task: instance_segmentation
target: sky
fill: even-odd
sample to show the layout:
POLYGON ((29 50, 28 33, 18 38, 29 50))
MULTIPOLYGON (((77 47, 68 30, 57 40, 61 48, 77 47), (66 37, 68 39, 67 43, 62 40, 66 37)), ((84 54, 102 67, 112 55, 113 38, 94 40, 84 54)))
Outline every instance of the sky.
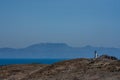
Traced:
POLYGON ((52 43, 66 43, 71 46, 79 47, 89 45, 93 46, 112 47, 120 47, 120 0, 0 0, 0 47, 7 47, 20 48, 28 46, 32 44, 43 43, 49 42, 52 43))

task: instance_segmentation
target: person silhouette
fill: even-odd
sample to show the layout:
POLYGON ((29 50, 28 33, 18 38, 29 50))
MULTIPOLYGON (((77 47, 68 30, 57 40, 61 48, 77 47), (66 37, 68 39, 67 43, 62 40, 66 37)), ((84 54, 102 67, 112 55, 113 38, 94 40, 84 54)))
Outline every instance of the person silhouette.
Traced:
POLYGON ((94 56, 95 59, 98 58, 98 55, 96 50, 95 49, 94 56))

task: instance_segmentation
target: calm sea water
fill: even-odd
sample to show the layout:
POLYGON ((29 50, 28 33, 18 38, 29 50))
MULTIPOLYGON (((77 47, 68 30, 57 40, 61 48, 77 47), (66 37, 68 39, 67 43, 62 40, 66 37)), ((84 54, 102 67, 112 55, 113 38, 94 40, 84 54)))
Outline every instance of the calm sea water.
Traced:
POLYGON ((4 65, 17 64, 29 64, 33 63, 46 64, 51 64, 62 61, 67 60, 69 59, 0 59, 0 65, 4 65))

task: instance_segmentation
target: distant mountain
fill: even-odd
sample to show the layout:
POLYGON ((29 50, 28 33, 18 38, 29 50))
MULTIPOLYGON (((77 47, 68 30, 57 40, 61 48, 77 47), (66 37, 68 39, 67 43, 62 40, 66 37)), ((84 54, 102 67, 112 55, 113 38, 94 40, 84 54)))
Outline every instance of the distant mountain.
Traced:
POLYGON ((79 58, 83 57, 92 58, 94 56, 94 52, 95 50, 97 51, 99 55, 106 54, 120 58, 119 55, 120 57, 120 49, 118 48, 110 48, 98 47, 94 47, 87 45, 89 46, 81 47, 72 47, 64 43, 39 43, 41 44, 36 44, 29 46, 25 48, 18 49, 8 48, 0 48, 0 58, 79 58))

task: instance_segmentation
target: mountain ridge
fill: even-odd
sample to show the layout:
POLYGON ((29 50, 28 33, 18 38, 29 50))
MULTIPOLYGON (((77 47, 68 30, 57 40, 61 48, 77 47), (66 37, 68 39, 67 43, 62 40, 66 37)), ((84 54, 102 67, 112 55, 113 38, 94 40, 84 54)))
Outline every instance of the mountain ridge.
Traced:
POLYGON ((88 45, 84 47, 72 47, 64 43, 42 43, 38 44, 34 44, 25 48, 21 48, 17 49, 13 48, 0 48, 0 58, 77 58, 82 57, 86 58, 85 57, 89 58, 93 57, 94 52, 95 50, 99 52, 98 53, 99 55, 106 54, 113 56, 120 56, 120 48, 111 48, 99 47, 95 47, 88 45))

